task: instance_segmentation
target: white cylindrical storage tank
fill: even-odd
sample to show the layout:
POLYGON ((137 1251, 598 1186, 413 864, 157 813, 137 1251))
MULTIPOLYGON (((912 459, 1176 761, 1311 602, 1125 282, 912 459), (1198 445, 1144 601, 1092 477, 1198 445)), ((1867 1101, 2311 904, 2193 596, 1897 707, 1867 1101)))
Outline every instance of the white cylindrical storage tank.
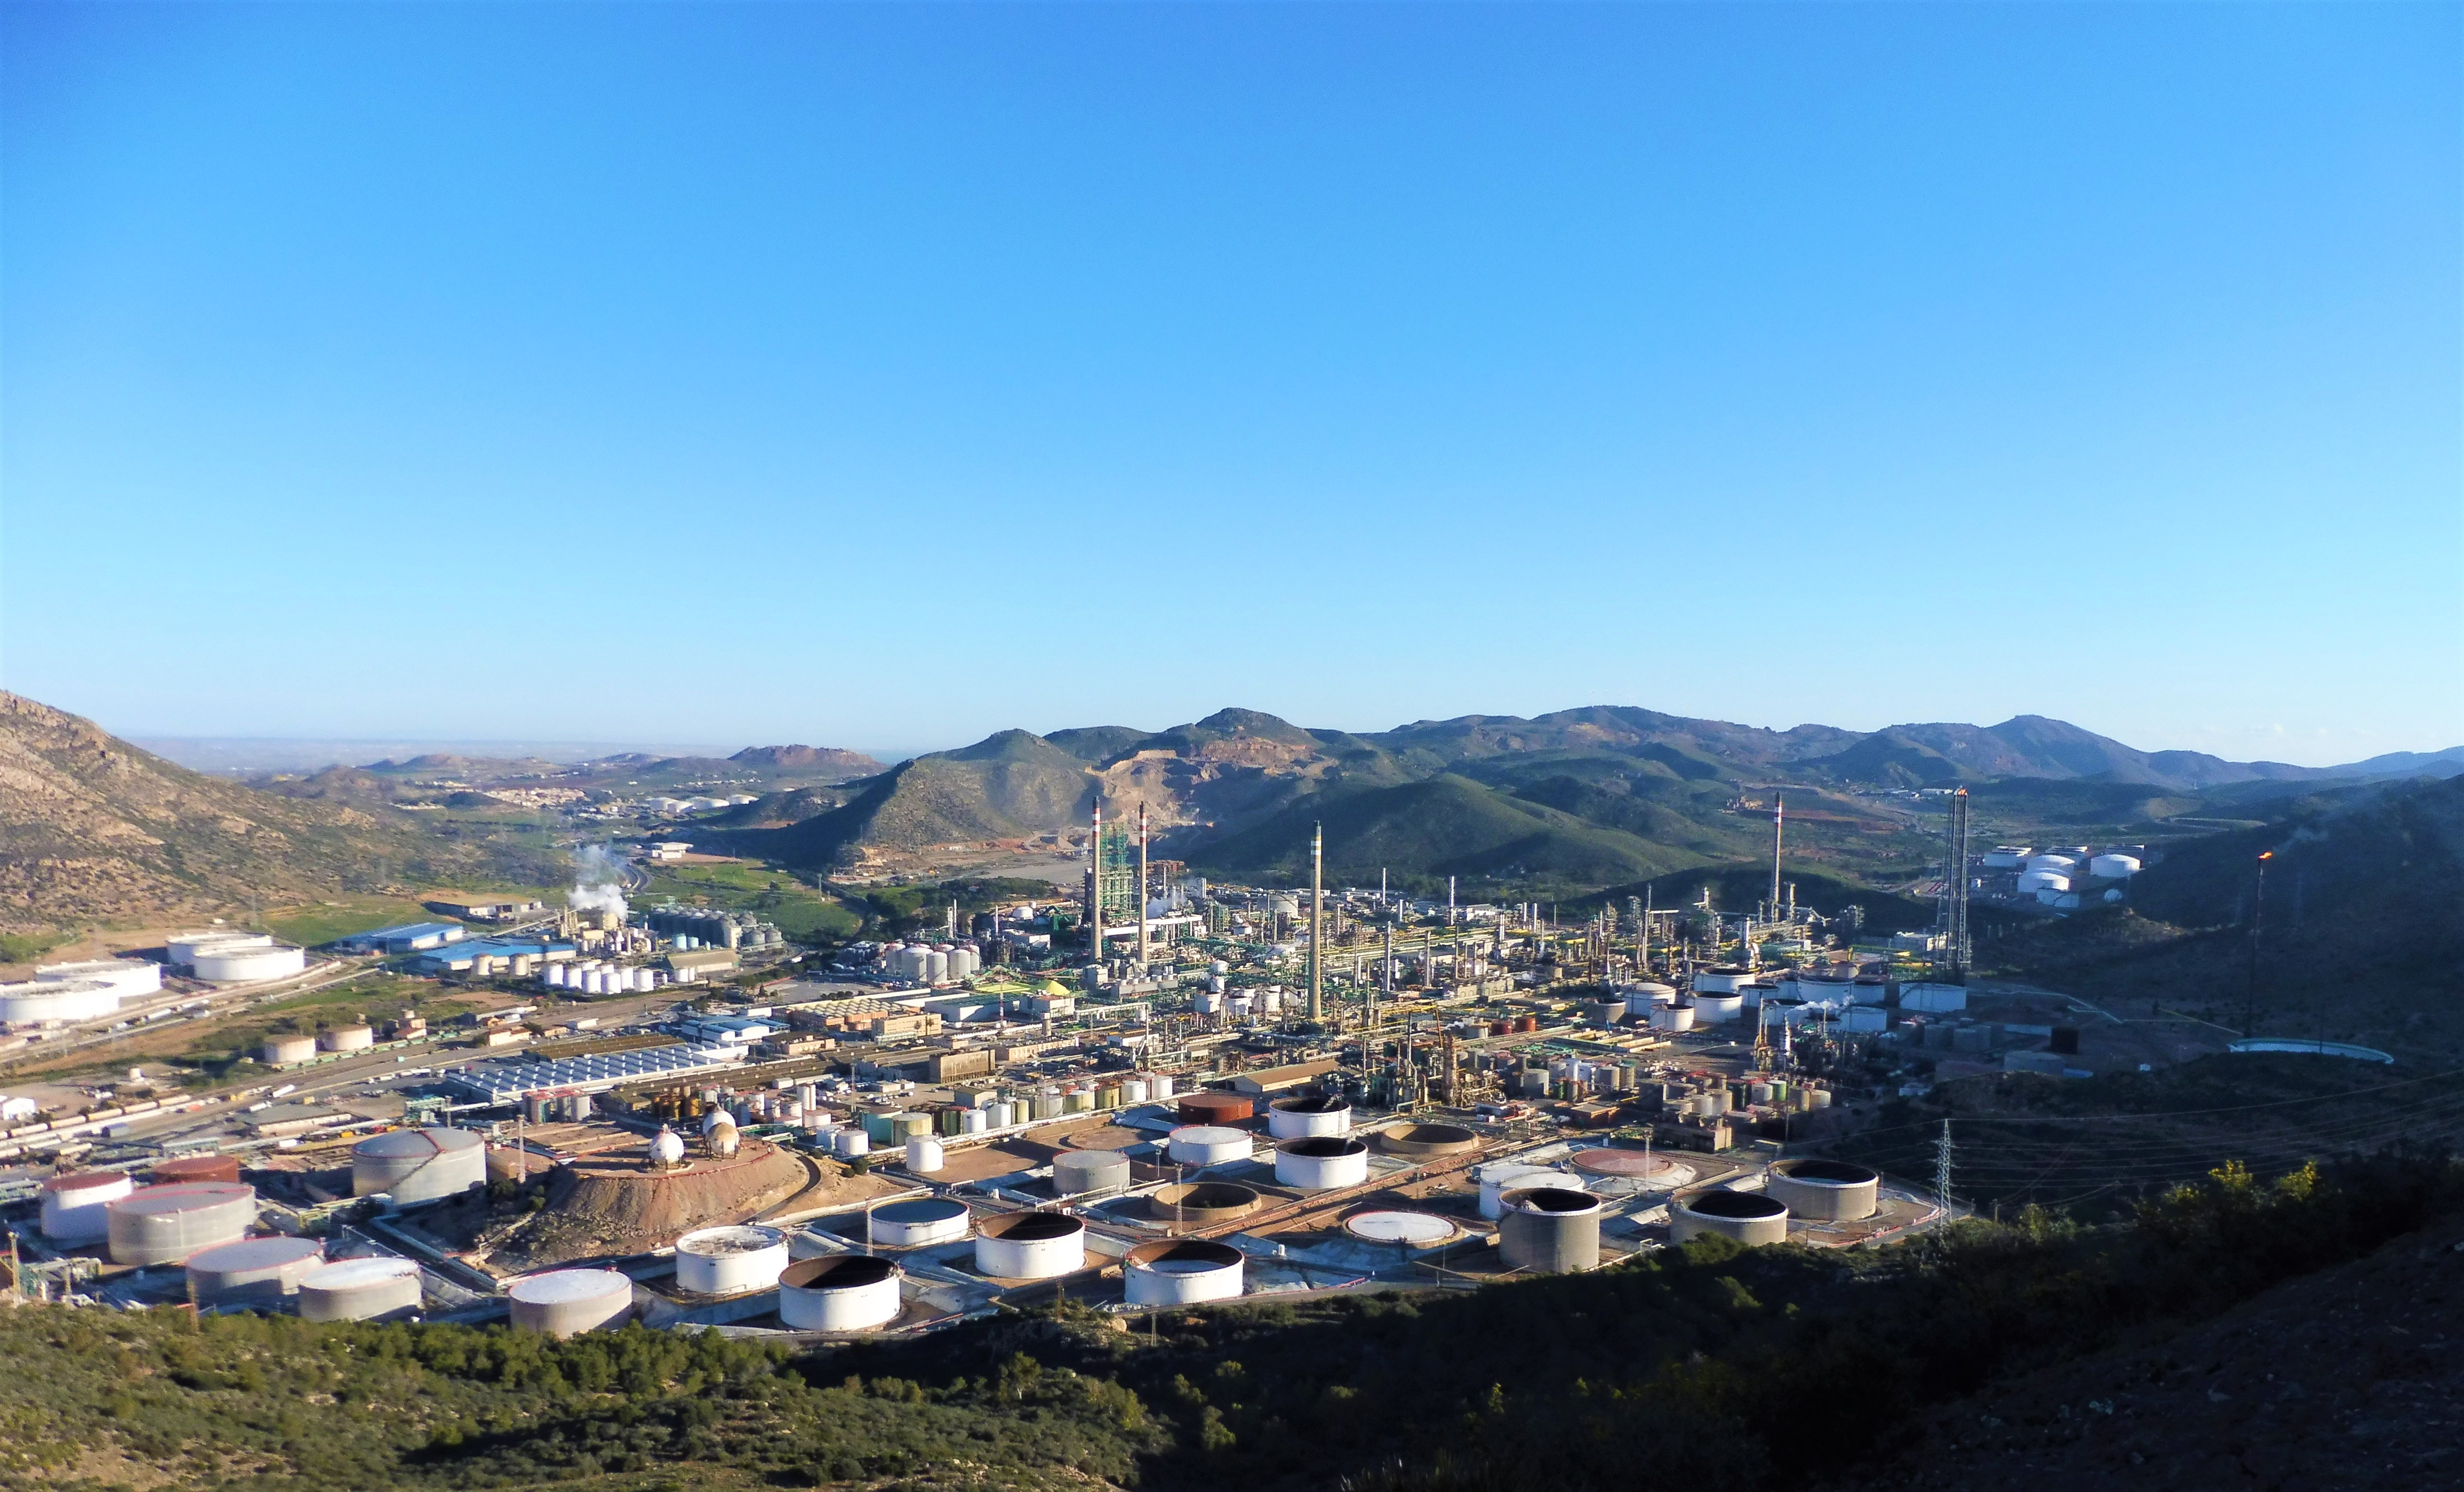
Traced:
POLYGON ((318 1040, 319 1049, 326 1052, 342 1052, 365 1050, 376 1044, 373 1029, 365 1025, 333 1028, 320 1034, 318 1040))
POLYGON ((624 1273, 609 1269, 568 1269, 538 1274, 516 1281, 508 1290, 512 1326, 563 1338, 621 1323, 631 1313, 633 1284, 624 1273))
POLYGON ((132 1195, 136 1188, 132 1175, 119 1172, 92 1172, 48 1178, 41 1186, 40 1232, 48 1241, 65 1246, 77 1246, 102 1241, 108 1237, 107 1206, 132 1195))
POLYGON ((833 1255, 801 1262, 789 1266, 779 1279, 779 1315, 783 1324, 795 1329, 827 1331, 868 1330, 894 1321, 901 1311, 901 1271, 888 1260, 863 1255, 833 1255))
POLYGON ((1692 1030, 1697 1017, 1697 1007, 1692 1004, 1672 1004, 1654 1008, 1649 1015, 1649 1024, 1652 1029, 1675 1033, 1692 1030))
POLYGON ((774 1286, 790 1262, 785 1233, 757 1225, 715 1226, 687 1233, 677 1240, 675 1279, 678 1288, 700 1295, 735 1295, 774 1286))
POLYGON ((1002 1215, 987 1220, 979 1230, 974 1248, 977 1271, 998 1279, 1029 1280, 1052 1278, 1084 1268, 1086 1228, 1080 1218, 1056 1212, 1033 1211, 1002 1215))
POLYGON ((1364 1142, 1347 1135, 1322 1135, 1285 1140, 1276 1146, 1275 1174, 1277 1183, 1305 1191, 1329 1191, 1366 1183, 1369 1171, 1369 1148, 1364 1142))
POLYGON ((1195 1013, 1200 1015, 1215 1015, 1223 1006, 1224 997, 1215 991, 1199 991, 1193 997, 1193 1008, 1195 1013))
POLYGON ((1208 1166, 1247 1159, 1251 1153, 1252 1138, 1247 1132, 1222 1126, 1183 1126, 1171 1131, 1167 1141, 1168 1158, 1180 1165, 1208 1166))
POLYGON ((1677 998, 1677 991, 1666 983, 1645 982, 1627 988, 1623 993, 1625 1014, 1630 1017, 1647 1019, 1656 1007, 1674 1003, 1677 998))
POLYGON ((28 1025, 92 1020, 118 1013, 124 992, 115 984, 101 979, 38 980, 0 984, 0 1022, 28 1025))
POLYGON ((1349 1133, 1351 1128, 1352 1110, 1348 1103, 1337 1097, 1295 1097, 1273 1100, 1267 1113, 1269 1136, 1277 1140, 1349 1133))
POLYGON ((1148 1102, 1150 1087, 1146 1080, 1133 1076, 1123 1080, 1121 1101, 1124 1107, 1148 1102))
POLYGON ((967 1203, 947 1197, 927 1197, 896 1201, 873 1208, 868 1216, 869 1240, 873 1245, 887 1247, 916 1247, 949 1242, 967 1238, 973 1220, 967 1203))
POLYGON ((258 1061, 266 1065, 280 1066, 293 1065, 310 1061, 317 1055, 317 1042, 314 1037, 279 1037, 267 1040, 258 1048, 258 1061))
POLYGON ((186 1261, 187 1281, 192 1297, 199 1306, 276 1301, 296 1294, 301 1281, 323 1263, 322 1245, 318 1240, 293 1237, 271 1237, 232 1242, 199 1251, 186 1261))
POLYGON ((1766 1185, 1768 1194, 1785 1205, 1792 1216, 1825 1220, 1858 1220, 1873 1216, 1879 1206, 1879 1174, 1870 1169, 1848 1162, 1811 1158, 1779 1162, 1770 1174, 1766 1185))
POLYGON ((186 1182, 139 1188, 126 1196, 106 1206, 106 1226, 110 1255, 115 1262, 139 1265, 179 1262, 207 1248, 239 1240, 255 1218, 257 1206, 253 1186, 232 1182, 186 1182))
POLYGON ((1485 1219, 1497 1220, 1503 1216, 1505 1195, 1511 1192, 1546 1188, 1552 1188, 1578 1192, 1588 1190, 1584 1177, 1545 1166, 1509 1162, 1497 1162, 1482 1168, 1477 1173, 1479 1191, 1478 1211, 1485 1219))
POLYGON ((985 1132, 990 1127, 987 1111, 981 1108, 969 1108, 961 1112, 959 1123, 962 1135, 985 1132))
POLYGON ((939 1140, 929 1136, 916 1136, 907 1139, 905 1149, 905 1165, 910 1172, 918 1174, 929 1174, 940 1171, 945 1163, 944 1148, 939 1140))
POLYGON ((1155 1306, 1189 1305, 1239 1298, 1243 1289, 1244 1257, 1236 1247, 1209 1240, 1191 1239, 1150 1242, 1132 1249, 1124 1262, 1125 1295, 1128 1305, 1155 1306))
POLYGON ((1742 1018, 1744 999, 1740 995, 1711 995, 1698 994, 1691 999, 1698 1026, 1732 1022, 1742 1018))
POLYGON ((2046 891, 2064 892, 2071 889, 2071 877, 2057 871, 2033 869, 2022 874, 2018 879, 2016 889, 2022 893, 2035 893, 2046 891))
POLYGON ((268 933, 246 933, 227 929, 174 934, 166 939, 166 954, 171 966, 178 969, 193 969, 198 950, 217 946, 232 948, 271 948, 274 944, 274 938, 268 933))
POLYGON ((869 1138, 862 1129, 850 1126, 829 1130, 832 1155, 845 1160, 867 1155, 869 1149, 869 1138))
POLYGON ((1699 1235, 1715 1234, 1749 1246, 1762 1246, 1786 1241, 1789 1210, 1783 1202, 1766 1194, 1717 1190, 1708 1190, 1679 1195, 1668 1206, 1670 1241, 1680 1243, 1699 1235))
POLYGON ((255 982, 295 976, 304 971, 305 953, 297 947, 280 945, 248 948, 214 945, 196 949, 194 969, 197 977, 209 982, 226 983, 255 982))
POLYGON ((2136 874, 2142 867, 2142 862, 2134 856, 2116 853, 2094 856, 2089 863, 2090 876, 2106 879, 2124 879, 2136 874))
POLYGON ((935 950, 928 952, 924 978, 927 983, 937 984, 947 982, 951 978, 949 954, 935 950))
POLYGON ((390 1195, 397 1203, 407 1205, 455 1196, 487 1182, 485 1141, 477 1132, 453 1128, 434 1127, 390 1130, 360 1140, 352 1148, 352 1181, 354 1196, 390 1195))
POLYGON ((2045 853, 2030 857, 2025 864, 2025 870, 2032 872, 2066 873, 2076 869, 2079 861, 2069 855, 2055 853, 2045 853))
POLYGON ((1133 1173, 1128 1155, 1112 1151, 1067 1151, 1054 1159, 1053 1189, 1057 1196, 1067 1198, 1111 1196, 1128 1189, 1133 1173))
POLYGON ((376 1319, 401 1312, 416 1311, 422 1304, 421 1273, 416 1262, 407 1259, 368 1257, 327 1263, 307 1273, 297 1283, 297 1308, 300 1318, 311 1321, 352 1321, 376 1319))
POLYGON ((1535 1273, 1574 1273, 1597 1267, 1602 1201, 1581 1190, 1550 1185, 1510 1191, 1503 1195, 1498 1237, 1502 1262, 1509 1268, 1535 1273))
POLYGON ((1152 1099, 1158 1101, 1173 1098, 1177 1091, 1177 1078, 1170 1074, 1157 1073, 1150 1075, 1150 1094, 1152 1099))

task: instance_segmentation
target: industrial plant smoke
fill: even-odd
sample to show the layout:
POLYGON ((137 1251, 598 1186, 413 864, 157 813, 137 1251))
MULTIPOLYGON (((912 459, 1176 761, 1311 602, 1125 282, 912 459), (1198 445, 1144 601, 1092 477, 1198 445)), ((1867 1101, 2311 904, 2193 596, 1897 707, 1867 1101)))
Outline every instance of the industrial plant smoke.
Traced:
POLYGON ((608 911, 622 918, 627 909, 621 860, 606 846, 592 845, 581 847, 575 854, 575 885, 568 896, 568 906, 576 911, 608 911))

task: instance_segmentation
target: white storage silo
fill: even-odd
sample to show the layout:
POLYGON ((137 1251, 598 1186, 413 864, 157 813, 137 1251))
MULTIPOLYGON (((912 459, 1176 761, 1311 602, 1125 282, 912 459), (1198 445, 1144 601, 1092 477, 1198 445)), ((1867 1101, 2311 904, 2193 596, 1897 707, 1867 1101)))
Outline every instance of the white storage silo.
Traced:
POLYGON ((905 1152, 906 1169, 913 1174, 922 1175, 936 1173, 942 1169, 945 1162, 944 1148, 938 1139, 929 1136, 915 1136, 906 1140, 905 1152))
POLYGON ((624 1273, 609 1269, 567 1269, 542 1273, 516 1281, 508 1289, 512 1326, 561 1338, 622 1323, 631 1312, 633 1283, 624 1273))
POLYGON ((47 1240, 67 1247, 103 1241, 108 1236, 107 1205, 132 1195, 136 1188, 132 1175, 122 1172, 92 1172, 51 1177, 41 1185, 40 1232, 47 1240))
POLYGON ((347 1321, 371 1320, 417 1310, 422 1303, 421 1270, 414 1261, 399 1258, 370 1257, 329 1262, 307 1273, 297 1281, 297 1311, 302 1319, 312 1321, 347 1321))
POLYGON ((702 1295, 735 1295, 774 1286, 790 1262, 787 1236, 779 1230, 754 1225, 711 1227, 687 1233, 677 1240, 675 1283, 680 1289, 702 1295))
POLYGON ((139 1265, 179 1262, 205 1249, 242 1239, 256 1217, 257 1204, 253 1186, 231 1182, 186 1182, 143 1187, 106 1206, 106 1227, 110 1255, 115 1262, 139 1265))
POLYGON ((456 1196, 487 1182, 485 1140, 475 1131, 445 1127, 396 1129, 357 1141, 352 1150, 352 1180, 354 1196, 389 1195, 398 1204, 408 1205, 456 1196))

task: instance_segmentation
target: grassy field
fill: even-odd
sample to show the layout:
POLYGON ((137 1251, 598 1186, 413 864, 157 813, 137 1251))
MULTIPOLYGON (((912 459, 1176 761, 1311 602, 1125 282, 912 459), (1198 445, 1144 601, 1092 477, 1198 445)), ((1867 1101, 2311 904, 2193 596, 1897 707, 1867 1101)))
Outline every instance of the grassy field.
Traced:
POLYGON ((744 862, 712 865, 662 865, 649 869, 649 888, 635 903, 646 906, 671 896, 679 902, 754 912, 775 922, 787 936, 803 941, 852 936, 861 927, 861 918, 834 898, 798 881, 792 873, 744 862))
POLYGON ((282 939, 309 948, 360 932, 408 922, 441 920, 413 897, 359 893, 267 912, 262 920, 265 928, 282 939))

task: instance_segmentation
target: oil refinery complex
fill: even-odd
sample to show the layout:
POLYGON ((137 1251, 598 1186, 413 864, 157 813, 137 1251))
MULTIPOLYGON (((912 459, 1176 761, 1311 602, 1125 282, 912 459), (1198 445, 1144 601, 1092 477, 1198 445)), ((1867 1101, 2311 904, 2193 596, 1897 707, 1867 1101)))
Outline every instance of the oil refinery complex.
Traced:
MULTIPOLYGON (((507 998, 451 1047, 414 1020, 268 1041, 256 1059, 285 1079, 102 1124, 16 1126, 0 1151, 22 1290, 121 1305, 291 1311, 320 1320, 425 1315, 571 1333, 628 1321, 783 1334, 918 1331, 1053 1292, 1126 1311, 1321 1289, 1450 1289, 1605 1266, 1700 1236, 1825 1248, 1884 1243, 1938 1222, 1955 1206, 1945 1191, 1823 1156, 1824 1145, 1924 1067, 2066 1072, 2077 1033, 1971 1020, 1953 937, 1864 939, 1858 916, 1801 910, 1782 871, 1776 820, 1771 892, 1753 907, 1599 905, 1566 922, 1538 906, 1468 905, 1366 889, 1212 885, 1149 859, 1140 830, 1095 825, 1079 896, 930 913, 934 935, 806 952, 746 914, 605 897, 483 938, 455 924, 405 924, 348 940, 364 957, 507 998), (340 1103, 347 1088, 397 1107, 340 1103)), ((44 974, 74 1003, 93 982, 143 976, 75 966, 44 974)), ((280 949, 193 942, 188 967, 280 949)))

